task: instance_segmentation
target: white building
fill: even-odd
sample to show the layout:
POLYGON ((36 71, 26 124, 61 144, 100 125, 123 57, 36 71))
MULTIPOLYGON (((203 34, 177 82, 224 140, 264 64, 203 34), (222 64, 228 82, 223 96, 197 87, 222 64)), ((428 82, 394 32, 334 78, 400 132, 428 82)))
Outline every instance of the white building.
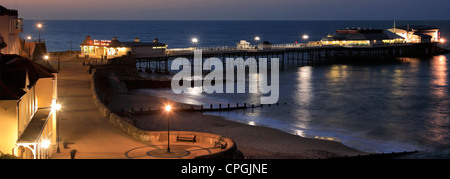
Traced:
POLYGON ((398 27, 387 29, 390 31, 404 38, 407 43, 420 43, 437 42, 441 42, 441 40, 440 33, 438 28, 425 25, 406 25, 402 26, 396 26, 398 27))

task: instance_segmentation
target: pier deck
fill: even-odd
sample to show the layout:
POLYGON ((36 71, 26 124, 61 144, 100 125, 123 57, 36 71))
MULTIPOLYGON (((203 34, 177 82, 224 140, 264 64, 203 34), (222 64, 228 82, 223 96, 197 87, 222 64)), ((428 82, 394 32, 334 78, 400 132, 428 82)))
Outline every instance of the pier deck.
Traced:
POLYGON ((144 70, 150 72, 168 72, 169 68, 169 61, 179 58, 185 58, 192 62, 194 58, 194 50, 202 50, 202 58, 205 59, 213 57, 221 59, 225 63, 225 58, 243 58, 244 60, 248 58, 266 58, 270 61, 271 58, 278 58, 282 65, 289 61, 293 61, 310 63, 323 62, 327 62, 335 60, 347 60, 358 61, 394 59, 398 57, 409 57, 433 55, 443 53, 448 53, 448 51, 438 46, 438 43, 405 43, 401 44, 378 45, 364 46, 344 46, 322 45, 290 44, 285 44, 273 45, 270 47, 259 49, 251 46, 248 48, 243 49, 232 47, 208 47, 168 49, 165 54, 148 57, 135 57, 138 69, 144 70))

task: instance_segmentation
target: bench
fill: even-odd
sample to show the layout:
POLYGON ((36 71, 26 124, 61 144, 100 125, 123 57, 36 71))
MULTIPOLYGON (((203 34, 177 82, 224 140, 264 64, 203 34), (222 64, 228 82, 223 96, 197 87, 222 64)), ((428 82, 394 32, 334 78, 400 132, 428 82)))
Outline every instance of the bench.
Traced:
POLYGON ((220 139, 216 141, 215 144, 214 148, 218 148, 225 149, 227 146, 227 142, 226 142, 221 139, 220 139))
POLYGON ((196 140, 196 135, 178 135, 177 137, 177 141, 190 142, 194 142, 195 144, 196 140))

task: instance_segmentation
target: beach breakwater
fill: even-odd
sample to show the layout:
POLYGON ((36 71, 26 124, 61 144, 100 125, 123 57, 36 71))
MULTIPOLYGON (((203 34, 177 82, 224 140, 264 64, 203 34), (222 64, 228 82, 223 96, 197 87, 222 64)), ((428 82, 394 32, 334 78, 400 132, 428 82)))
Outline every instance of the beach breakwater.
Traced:
POLYGON ((220 149, 220 151, 207 154, 199 156, 195 156, 196 159, 228 159, 241 158, 242 156, 238 150, 236 145, 233 140, 223 136, 214 134, 201 132, 191 131, 170 131, 169 137, 167 137, 167 131, 148 131, 142 130, 130 123, 125 120, 119 115, 113 112, 109 109, 106 106, 100 99, 98 95, 97 80, 97 73, 94 68, 91 75, 91 88, 93 100, 95 105, 98 110, 104 117, 108 118, 111 123, 136 140, 146 142, 155 142, 160 143, 168 140, 173 141, 177 141, 177 137, 181 135, 196 135, 196 143, 203 145, 209 145, 212 147, 216 148, 215 144, 222 143, 226 143, 226 145, 220 149))

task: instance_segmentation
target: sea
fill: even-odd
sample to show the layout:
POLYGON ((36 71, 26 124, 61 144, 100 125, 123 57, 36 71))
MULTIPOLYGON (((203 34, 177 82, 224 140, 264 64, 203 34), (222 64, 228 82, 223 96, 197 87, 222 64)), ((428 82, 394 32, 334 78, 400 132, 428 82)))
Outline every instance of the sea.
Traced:
MULTIPOLYGON (((366 152, 383 153, 410 151, 420 151, 406 158, 450 158, 450 92, 449 83, 450 55, 439 55, 434 57, 414 58, 400 58, 394 61, 379 63, 300 64, 292 62, 280 70, 279 87, 280 93, 278 103, 260 108, 222 112, 206 112, 210 115, 222 116, 226 119, 252 125, 268 127, 304 137, 338 141, 349 147, 366 152)), ((116 36, 119 41, 131 41, 138 37, 143 43, 158 38, 160 42, 168 44, 168 48, 205 47, 234 46, 242 39, 254 44, 256 35, 262 40, 275 44, 296 43, 303 43, 302 35, 308 35, 311 41, 319 40, 339 29, 352 28, 362 28, 385 29, 393 27, 395 20, 389 21, 113 21, 75 21, 54 20, 50 21, 38 21, 44 25, 40 32, 41 39, 46 41, 47 50, 51 52, 73 50, 81 50, 79 45, 88 34, 92 39, 109 40, 116 36), (198 38, 198 43, 192 45, 191 38, 198 38)), ((198 105, 238 104, 258 104, 262 94, 226 94, 186 93, 178 96, 170 89, 141 89, 134 92, 149 93, 181 102, 198 105)), ((397 21, 395 25, 428 25, 440 28, 441 36, 450 40, 450 21, 397 21)), ((25 20, 23 37, 30 36, 34 39, 38 39, 39 33, 34 20, 25 20)), ((448 43, 443 43, 439 45, 450 50, 448 43)))

